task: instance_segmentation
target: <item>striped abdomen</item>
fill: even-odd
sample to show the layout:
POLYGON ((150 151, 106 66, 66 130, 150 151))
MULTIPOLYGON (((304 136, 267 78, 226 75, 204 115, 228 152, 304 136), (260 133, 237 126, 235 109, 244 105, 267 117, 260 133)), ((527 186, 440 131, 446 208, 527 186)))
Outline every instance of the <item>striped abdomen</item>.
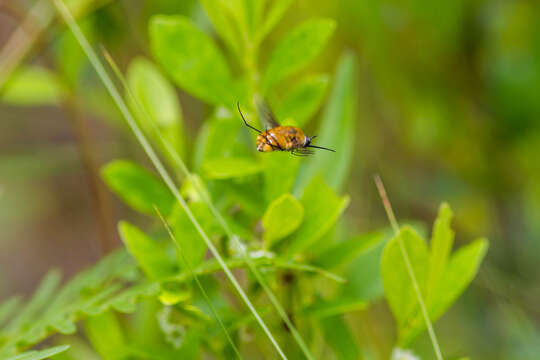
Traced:
POLYGON ((256 141, 257 145, 257 150, 261 152, 270 152, 275 150, 288 151, 295 149, 304 147, 306 145, 307 139, 303 132, 299 128, 290 126, 277 126, 276 128, 261 132, 258 136, 256 141))

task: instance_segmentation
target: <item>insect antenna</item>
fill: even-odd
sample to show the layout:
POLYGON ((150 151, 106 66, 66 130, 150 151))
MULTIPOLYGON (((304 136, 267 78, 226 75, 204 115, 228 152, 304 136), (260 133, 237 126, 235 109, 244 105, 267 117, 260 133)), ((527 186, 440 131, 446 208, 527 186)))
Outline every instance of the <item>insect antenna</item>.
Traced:
POLYGON ((321 149, 333 152, 337 152, 334 150, 329 148, 323 147, 312 145, 307 145, 306 147, 321 149))
POLYGON ((239 102, 237 102, 237 104, 238 110, 246 126, 254 130, 259 133, 261 133, 261 131, 252 126, 248 124, 241 111, 239 104, 239 102))

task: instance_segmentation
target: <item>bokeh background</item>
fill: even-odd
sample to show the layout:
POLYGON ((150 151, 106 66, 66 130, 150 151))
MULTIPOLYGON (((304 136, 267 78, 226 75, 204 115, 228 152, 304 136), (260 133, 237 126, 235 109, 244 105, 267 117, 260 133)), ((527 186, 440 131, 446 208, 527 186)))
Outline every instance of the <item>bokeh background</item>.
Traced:
MULTIPOLYGON (((262 63, 279 38, 304 19, 320 16, 335 18, 338 25, 329 45, 310 69, 332 72, 343 50, 353 50, 358 56, 359 111, 353 169, 346 188, 352 199, 345 216, 347 223, 360 233, 379 228, 388 224, 371 176, 381 174, 398 218, 423 222, 428 230, 442 201, 447 201, 455 212, 456 247, 483 235, 490 239, 490 250, 475 281, 455 305, 435 324, 444 353, 470 354, 472 359, 538 359, 540 355, 540 113, 540 2, 521 0, 464 0, 442 1, 416 0, 342 0, 338 1, 296 0, 263 47, 262 63)), ((54 20, 15 64, 39 66, 32 75, 42 80, 55 73, 48 86, 32 86, 0 93, 0 300, 15 293, 30 294, 48 268, 60 267, 68 276, 95 262, 106 251, 120 245, 115 224, 121 217, 144 224, 145 219, 139 218, 104 188, 99 179, 99 167, 113 158, 128 157, 146 164, 146 160, 86 60, 61 23, 54 20), (68 86, 71 96, 59 96, 56 86, 68 86), (35 98, 20 95, 20 91, 35 91, 35 98)), ((190 0, 99 0, 83 2, 80 19, 94 43, 106 45, 123 69, 137 54, 151 58, 148 47, 147 21, 155 13, 183 14, 192 18, 202 29, 213 30, 199 2, 190 0)), ((0 0, 0 74, 6 70, 6 47, 34 1, 0 0)), ((382 347, 391 346, 393 329, 385 325, 391 315, 382 300, 370 312, 359 317, 369 323, 369 336, 382 347)), ((193 138, 210 109, 201 102, 179 91, 188 140, 193 138)), ((416 346, 429 349, 429 341, 424 335, 416 346)), ((33 34, 31 22, 23 31, 33 34)))

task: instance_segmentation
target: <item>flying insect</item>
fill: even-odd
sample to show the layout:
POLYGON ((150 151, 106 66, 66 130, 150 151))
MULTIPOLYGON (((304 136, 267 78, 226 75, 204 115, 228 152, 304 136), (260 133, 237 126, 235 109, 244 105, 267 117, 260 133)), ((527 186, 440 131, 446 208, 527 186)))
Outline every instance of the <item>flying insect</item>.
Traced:
POLYGON ((314 153, 310 148, 320 149, 335 152, 335 150, 329 148, 313 145, 310 142, 317 136, 306 136, 300 128, 293 126, 283 126, 278 123, 274 115, 268 105, 264 102, 257 102, 257 106, 261 117, 265 119, 272 127, 263 131, 259 130, 248 123, 243 115, 238 101, 237 103, 238 110, 246 126, 255 131, 259 134, 256 140, 257 149, 259 152, 288 151, 297 156, 308 156, 314 153))

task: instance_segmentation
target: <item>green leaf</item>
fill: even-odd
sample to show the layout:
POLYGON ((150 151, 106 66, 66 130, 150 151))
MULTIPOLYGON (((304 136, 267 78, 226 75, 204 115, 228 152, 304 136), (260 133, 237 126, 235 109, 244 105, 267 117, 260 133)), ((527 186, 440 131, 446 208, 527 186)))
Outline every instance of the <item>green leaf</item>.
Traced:
POLYGON ((122 291, 107 299, 100 304, 100 313, 108 309, 113 309, 122 313, 131 313, 135 312, 137 303, 141 298, 150 297, 154 297, 158 295, 160 289, 158 284, 154 282, 141 282, 122 291))
POLYGON ((154 203, 164 215, 169 215, 176 201, 170 191, 160 180, 147 170, 137 164, 130 161, 120 160, 116 160, 107 164, 102 170, 102 176, 107 185, 130 206, 134 209, 142 213, 150 215, 156 215, 154 203))
POLYGON ((55 74, 45 68, 37 66, 26 66, 16 71, 5 86, 0 97, 3 102, 15 105, 27 106, 31 105, 35 106, 42 105, 55 105, 61 102, 64 95, 65 89, 62 83, 55 74))
POLYGON ((444 203, 440 206, 438 216, 434 224, 432 236, 430 244, 430 266, 427 290, 427 297, 429 302, 442 276, 448 260, 452 247, 454 237, 454 233, 450 227, 450 224, 453 214, 448 204, 444 203))
POLYGON ((237 138, 240 124, 239 119, 235 118, 229 113, 225 116, 217 116, 205 121, 202 126, 199 132, 195 143, 194 160, 194 170, 198 171, 204 162, 211 159, 230 157, 236 154, 234 146, 238 143, 237 138))
POLYGON ((178 85, 186 91, 199 98, 214 105, 224 104, 230 107, 234 104, 237 98, 235 87, 229 68, 223 56, 215 44, 206 34, 201 31, 187 18, 180 16, 174 16, 156 15, 151 18, 149 27, 150 35, 150 42, 153 54, 165 70, 178 85))
POLYGON ((318 111, 324 97, 329 80, 328 75, 313 75, 305 78, 301 81, 286 94, 283 99, 276 108, 276 115, 278 119, 285 119, 292 118, 300 128, 318 111))
POLYGON ((57 291, 61 278, 61 273, 57 270, 50 270, 44 277, 31 299, 18 314, 7 325, 5 329, 9 332, 16 332, 21 330, 26 324, 30 322, 42 312, 44 307, 46 307, 57 291))
POLYGON ((144 272, 150 279, 157 280, 174 274, 177 270, 176 263, 168 257, 162 244, 156 242, 135 226, 125 221, 119 222, 119 232, 122 240, 129 251, 137 261, 144 272))
POLYGON ((203 169, 205 176, 209 179, 226 179, 249 176, 258 173, 262 170, 261 164, 249 158, 220 158, 216 159, 208 160, 203 164, 203 169))
POLYGON ((85 323, 85 328, 87 336, 93 347, 104 360, 119 360, 125 358, 125 351, 124 349, 126 341, 121 325, 115 315, 115 314, 109 311, 100 315, 88 318, 85 323))
POLYGON ((64 352, 69 349, 70 345, 61 345, 37 351, 36 350, 28 351, 8 358, 5 360, 39 360, 46 359, 60 353, 64 352))
POLYGON ((263 80, 264 88, 266 92, 273 86, 289 75, 299 70, 310 63, 320 52, 335 28, 335 21, 328 19, 313 19, 305 22, 294 29, 279 43, 273 52, 267 65, 263 80))
POLYGON ((289 194, 285 194, 270 203, 262 219, 262 224, 265 230, 264 235, 264 239, 267 245, 267 249, 271 247, 273 243, 285 237, 293 232, 299 227, 303 220, 304 210, 299 201, 289 194))
POLYGON ((240 46, 241 42, 239 41, 240 37, 236 21, 230 16, 228 16, 228 11, 225 7, 222 0, 201 0, 201 4, 211 20, 216 30, 216 33, 224 40, 227 45, 236 55, 240 55, 240 46))
MULTIPOLYGON (((179 251, 183 252, 191 267, 193 268, 199 265, 204 260, 204 256, 207 248, 206 244, 183 208, 176 206, 169 220, 171 227, 180 247, 179 251)), ((218 227, 213 215, 204 202, 192 202, 189 207, 195 217, 207 235, 211 237, 222 232, 221 227, 218 227)), ((184 264, 181 260, 179 263, 184 264)))
POLYGON ((354 153, 355 125, 357 121, 357 96, 358 88, 356 57, 351 54, 346 54, 341 57, 337 70, 329 101, 324 111, 321 125, 313 144, 336 149, 336 153, 321 150, 301 166, 294 193, 301 191, 314 175, 322 173, 327 183, 336 191, 341 190, 348 176, 354 153))
MULTIPOLYGON (((131 62, 127 72, 127 82, 137 101, 142 106, 148 117, 140 114, 139 107, 130 99, 130 105, 138 115, 139 122, 142 126, 147 134, 154 138, 159 146, 163 146, 157 138, 152 126, 148 121, 153 121, 158 128, 163 137, 181 157, 184 157, 185 143, 181 109, 174 88, 168 81, 151 62, 143 58, 137 58, 131 62)), ((163 153, 168 156, 166 149, 162 149, 163 153)))
POLYGON ((302 315, 312 317, 321 318, 338 315, 359 310, 363 310, 367 308, 367 303, 361 299, 349 298, 341 298, 341 297, 334 300, 328 301, 319 300, 307 307, 306 307, 301 311, 302 315))
POLYGON ((487 251, 489 245, 487 239, 479 239, 461 248, 453 254, 438 285, 436 298, 430 303, 429 307, 434 317, 438 318, 455 300, 465 289, 477 274, 480 265, 487 251))
POLYGON ((250 33, 250 37, 251 37, 258 32, 262 25, 262 18, 265 8, 266 4, 266 0, 243 0, 243 4, 245 9, 246 17, 246 21, 248 25, 250 33))
POLYGON ((347 206, 350 199, 346 196, 341 197, 335 194, 324 182, 320 177, 316 177, 306 189, 300 201, 304 209, 304 221, 292 238, 290 243, 286 251, 286 256, 292 256, 307 249, 318 241, 335 223, 347 206))
POLYGON ((279 21, 290 6, 294 0, 276 0, 272 2, 272 7, 270 8, 262 26, 260 28, 259 32, 256 33, 256 41, 257 43, 262 41, 279 21))
POLYGON ((406 226, 401 229, 400 233, 389 242, 383 252, 381 263, 381 273, 386 297, 393 314, 397 321, 400 337, 408 322, 412 318, 419 312, 417 297, 407 268, 399 242, 402 241, 408 255, 415 276, 423 296, 425 295, 425 287, 429 265, 429 256, 426 242, 411 228, 406 226))
POLYGON ((287 152, 276 152, 263 155, 263 161, 264 165, 263 170, 264 174, 264 192, 266 203, 269 203, 285 193, 291 192, 301 161, 301 157, 293 156, 287 152))
POLYGON ((346 241, 339 242, 333 245, 328 249, 323 252, 315 262, 319 266, 326 269, 332 269, 338 266, 342 266, 347 264, 355 259, 360 255, 371 250, 385 240, 385 237, 383 232, 378 231, 364 234, 354 237, 346 241))
POLYGON ((399 242, 400 237, 406 249, 416 278, 423 297, 430 320, 434 322, 443 314, 465 289, 475 276, 488 248, 487 240, 481 239, 463 247, 450 257, 451 245, 453 238, 453 232, 449 227, 452 212, 447 204, 442 204, 438 217, 434 225, 431 252, 428 252, 425 241, 411 228, 407 226, 402 228, 400 234, 390 241, 384 250, 381 265, 381 271, 386 297, 398 324, 399 346, 407 346, 419 334, 426 329, 425 320, 421 311, 415 291, 405 264, 399 242), (427 289, 431 285, 430 294, 426 297, 427 289), (435 261, 445 264, 442 267, 435 261))
POLYGON ((350 328, 341 316, 337 315, 336 316, 326 317, 320 321, 324 336, 325 341, 329 344, 333 351, 336 359, 345 360, 356 360, 361 358, 353 335, 350 328))
POLYGON ((23 312, 12 321, 13 326, 4 334, 0 357, 4 358, 8 354, 12 354, 17 348, 28 347, 42 341, 47 337, 58 332, 65 334, 74 334, 77 328, 75 322, 90 315, 97 315, 109 309, 115 309, 121 311, 133 311, 135 302, 142 296, 155 296, 160 287, 154 283, 136 283, 138 274, 134 263, 125 251, 116 251, 106 257, 91 268, 81 272, 59 289, 55 284, 60 280, 53 274, 46 278, 23 312))

